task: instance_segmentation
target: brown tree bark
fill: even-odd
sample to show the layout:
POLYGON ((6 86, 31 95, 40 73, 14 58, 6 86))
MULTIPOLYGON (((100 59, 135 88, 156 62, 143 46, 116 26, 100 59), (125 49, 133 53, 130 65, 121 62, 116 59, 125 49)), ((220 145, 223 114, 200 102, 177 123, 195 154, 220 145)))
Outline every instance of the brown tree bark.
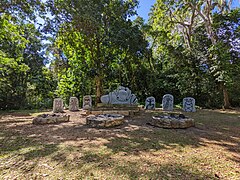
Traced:
POLYGON ((224 82, 221 82, 220 86, 221 85, 222 92, 223 92, 224 106, 225 109, 228 109, 232 106, 230 104, 228 92, 226 86, 225 87, 224 82))
POLYGON ((95 102, 96 104, 101 102, 100 97, 101 99, 102 91, 102 80, 101 76, 97 75, 99 76, 96 76, 95 80, 96 86, 96 101, 95 102))
POLYGON ((102 92, 103 86, 102 88, 103 82, 102 82, 103 80, 101 65, 101 61, 102 63, 101 56, 102 58, 101 53, 100 42, 101 42, 98 34, 96 34, 96 60, 97 74, 95 78, 96 86, 96 95, 95 106, 96 104, 101 102, 100 97, 101 99, 102 92))

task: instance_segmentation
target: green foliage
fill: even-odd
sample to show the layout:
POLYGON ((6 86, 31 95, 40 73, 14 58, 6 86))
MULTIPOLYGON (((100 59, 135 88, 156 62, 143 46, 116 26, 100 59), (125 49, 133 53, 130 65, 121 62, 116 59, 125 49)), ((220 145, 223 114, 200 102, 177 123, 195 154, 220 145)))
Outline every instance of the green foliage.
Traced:
POLYGON ((53 47, 56 60, 52 66, 59 67, 60 63, 61 65, 60 71, 58 73, 59 80, 57 94, 66 99, 73 95, 78 96, 82 96, 86 93, 91 93, 95 92, 98 98, 104 89, 109 89, 110 85, 115 83, 129 85, 134 89, 138 69, 141 65, 141 60, 148 44, 139 28, 131 22, 128 18, 134 14, 134 9, 137 3, 136 1, 122 1, 118 0, 104 1, 93 1, 87 0, 82 7, 82 1, 75 2, 70 7, 66 5, 67 1, 57 2, 56 6, 64 10, 59 12, 56 18, 60 18, 62 23, 59 30, 53 47))
POLYGON ((6 0, 0 3, 0 109, 37 108, 44 108, 51 107, 53 98, 59 96, 67 102, 72 95, 80 99, 87 94, 95 94, 94 98, 98 101, 101 95, 113 90, 119 85, 128 86, 137 96, 140 102, 144 102, 147 96, 154 96, 157 102, 161 102, 163 94, 173 93, 176 104, 180 104, 184 97, 191 96, 195 98, 198 105, 206 107, 220 107, 224 104, 226 108, 230 101, 234 106, 239 106, 240 98, 238 87, 240 79, 239 73, 240 67, 239 59, 240 19, 240 11, 238 7, 232 11, 226 1, 189 1, 157 0, 151 11, 151 16, 147 25, 140 16, 133 21, 129 18, 136 14, 137 0, 51 0, 44 2, 37 0, 10 1, 6 0), (36 26, 36 16, 45 19, 44 26, 36 26), (51 63, 45 67, 48 62, 47 58, 52 59, 51 63), (49 45, 43 44, 46 39, 49 45))
POLYGON ((28 41, 22 36, 23 34, 22 28, 19 26, 14 24, 11 17, 12 16, 4 15, 0 17, 0 44, 2 44, 0 52, 0 91, 1 89, 0 98, 0 107, 5 108, 8 106, 14 106, 16 100, 16 104, 23 101, 22 94, 23 89, 21 85, 22 81, 21 77, 25 76, 29 68, 23 61, 23 51, 28 41))
POLYGON ((46 70, 41 69, 44 67, 44 59, 40 52, 42 48, 41 41, 41 37, 40 33, 36 30, 33 24, 22 24, 10 15, 3 14, 0 19, 0 45, 1 43, 0 55, 0 109, 17 109, 27 107, 41 107, 35 104, 45 104, 43 102, 47 98, 53 97, 52 95, 48 95, 48 90, 52 90, 55 88, 45 87, 48 85, 54 87, 54 81, 48 81, 42 80, 46 78, 46 70), (34 98, 37 103, 33 103, 32 98, 34 98), (33 89, 35 90, 33 93, 33 89))
POLYGON ((199 105, 209 107, 221 107, 223 100, 218 98, 224 94, 224 105, 228 106, 228 91, 230 92, 234 80, 234 74, 239 68, 237 61, 240 53, 234 50, 232 42, 238 41, 239 36, 237 30, 239 26, 239 9, 230 11, 229 7, 220 2, 212 2, 212 6, 204 1, 172 1, 158 0, 152 10, 152 15, 149 22, 152 27, 149 32, 149 35, 152 40, 154 57, 164 60, 163 69, 162 73, 165 74, 168 70, 172 70, 171 75, 176 81, 175 88, 179 90, 179 100, 186 96, 192 96, 196 98, 199 105), (213 11, 214 7, 220 8, 213 11), (220 34, 224 31, 223 35, 220 34))
POLYGON ((20 20, 20 21, 24 20, 27 21, 32 20, 36 20, 37 16, 37 12, 40 13, 39 16, 43 16, 45 9, 44 3, 40 0, 2 0, 0 3, 0 14, 6 14, 10 15, 16 19, 20 20))

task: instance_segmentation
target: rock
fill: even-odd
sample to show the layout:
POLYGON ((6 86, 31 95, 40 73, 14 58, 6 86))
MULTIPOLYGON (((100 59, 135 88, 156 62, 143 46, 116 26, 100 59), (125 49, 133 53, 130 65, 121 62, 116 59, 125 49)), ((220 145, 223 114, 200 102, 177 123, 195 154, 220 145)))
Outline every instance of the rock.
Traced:
POLYGON ((165 128, 174 128, 172 129, 179 128, 186 128, 190 127, 195 126, 195 124, 194 119, 190 118, 188 118, 184 116, 186 118, 181 118, 180 116, 176 117, 168 116, 153 116, 151 120, 150 119, 149 124, 155 126, 165 128))
POLYGON ((104 95, 102 96, 101 97, 101 102, 104 104, 110 104, 110 96, 108 95, 104 95))
POLYGON ((166 94, 163 96, 162 103, 163 111, 173 111, 174 97, 170 94, 166 94))
POLYGON ((37 125, 44 124, 52 124, 64 122, 68 122, 70 118, 70 115, 64 115, 48 114, 41 114, 43 115, 39 115, 33 119, 32 123, 37 125))
POLYGON ((183 99, 183 110, 186 112, 195 112, 196 111, 195 104, 195 99, 191 97, 187 97, 183 99))
POLYGON ((105 128, 112 127, 123 124, 125 122, 124 120, 124 116, 119 114, 101 114, 99 115, 92 116, 94 115, 92 115, 86 118, 86 124, 90 126, 90 127, 105 128))
POLYGON ((145 108, 146 110, 151 109, 149 110, 154 109, 155 109, 155 98, 153 97, 148 97, 145 101, 145 108))
POLYGON ((185 115, 183 114, 179 114, 179 118, 184 119, 185 117, 185 115))
POLYGON ((79 109, 79 102, 77 98, 78 97, 70 97, 69 104, 69 111, 78 111, 79 109))
POLYGON ((64 108, 63 101, 61 98, 55 98, 53 104, 53 113, 58 113, 61 112, 59 113, 64 112, 64 108))
POLYGON ((117 89, 112 92, 111 92, 107 95, 105 95, 101 96, 101 102, 105 104, 137 104, 137 102, 138 102, 136 97, 135 94, 132 94, 130 89, 126 87, 120 86, 117 89))
POLYGON ((85 96, 83 98, 83 108, 84 110, 88 110, 92 108, 92 97, 89 95, 85 96))

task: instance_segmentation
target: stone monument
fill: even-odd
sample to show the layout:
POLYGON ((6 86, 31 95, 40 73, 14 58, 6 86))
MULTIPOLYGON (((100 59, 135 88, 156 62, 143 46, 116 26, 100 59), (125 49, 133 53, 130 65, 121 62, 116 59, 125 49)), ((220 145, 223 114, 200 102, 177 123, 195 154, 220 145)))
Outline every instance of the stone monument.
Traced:
POLYGON ((173 111, 174 97, 170 94, 166 94, 163 96, 162 103, 163 111, 173 111))
POLYGON ((69 111, 78 111, 79 109, 79 102, 77 97, 70 97, 69 104, 69 111))
POLYGON ((64 112, 64 108, 63 101, 61 98, 55 98, 53 104, 53 113, 55 113, 64 112))
POLYGON ((191 97, 187 97, 183 99, 183 110, 186 112, 195 112, 196 111, 195 104, 195 99, 191 97))
POLYGON ((101 96, 101 102, 104 104, 123 104, 132 105, 136 105, 137 103, 138 102, 135 94, 132 94, 130 89, 126 87, 120 86, 117 89, 112 92, 111 92, 107 95, 105 95, 101 96))
POLYGON ((147 110, 150 109, 148 110, 155 109, 155 98, 153 97, 148 97, 145 102, 145 109, 147 110))
POLYGON ((83 99, 83 108, 84 110, 88 110, 92 108, 92 99, 90 95, 86 95, 88 96, 84 96, 83 99))

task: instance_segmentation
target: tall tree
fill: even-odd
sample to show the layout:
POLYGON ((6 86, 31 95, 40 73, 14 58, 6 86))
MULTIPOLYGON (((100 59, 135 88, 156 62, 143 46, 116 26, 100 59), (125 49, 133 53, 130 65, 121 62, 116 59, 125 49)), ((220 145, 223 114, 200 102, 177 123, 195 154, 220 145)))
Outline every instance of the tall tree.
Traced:
POLYGON ((11 15, 12 17, 17 18, 20 20, 29 21, 36 21, 37 17, 43 17, 45 14, 45 8, 44 3, 40 0, 2 0, 0 3, 0 15, 5 14, 11 15))
POLYGON ((21 26, 15 25, 12 21, 12 17, 9 15, 2 15, 0 18, 0 42, 1 46, 0 53, 0 89, 1 93, 0 98, 0 108, 8 108, 8 106, 14 106, 15 100, 17 105, 24 99, 20 98, 18 102, 21 92, 23 92, 21 88, 22 88, 21 83, 18 78, 20 78, 30 69, 23 61, 23 51, 28 41, 22 36, 23 32, 21 26))
POLYGON ((30 103, 29 100, 33 97, 29 97, 29 91, 34 85, 36 93, 33 95, 35 98, 40 96, 46 98, 45 94, 50 88, 43 87, 40 77, 44 80, 47 75, 45 67, 45 58, 43 55, 43 43, 42 45, 43 36, 35 26, 36 17, 38 13, 42 12, 45 8, 40 0, 30 1, 26 0, 20 1, 9 1, 1 1, 0 12, 0 69, 0 109, 24 108, 30 103))
POLYGON ((94 0, 83 0, 79 1, 56 1, 50 4, 54 13, 57 14, 55 22, 62 22, 59 26, 57 37, 55 42, 58 49, 63 52, 67 64, 66 68, 70 70, 75 68, 73 64, 78 64, 82 71, 84 70, 85 74, 94 79, 96 87, 96 101, 99 102, 103 87, 103 82, 106 81, 106 77, 110 75, 111 67, 114 63, 116 65, 125 64, 128 72, 132 72, 133 66, 130 62, 130 60, 135 61, 139 61, 132 56, 135 55, 140 54, 147 45, 146 41, 142 40, 141 32, 136 28, 133 25, 129 18, 135 14, 135 8, 138 2, 134 0, 102 0, 98 1, 94 0))
MULTIPOLYGON (((196 52, 200 55, 203 55, 203 53, 197 51, 193 46, 193 36, 197 28, 201 26, 205 28, 205 33, 209 39, 211 43, 211 48, 208 49, 208 53, 204 55, 202 59, 202 63, 208 64, 209 68, 215 67, 222 59, 218 56, 217 52, 212 50, 217 48, 220 42, 217 35, 217 30, 214 24, 214 14, 224 14, 228 13, 231 9, 231 1, 203 0, 205 1, 193 0, 195 1, 181 0, 177 1, 169 0, 157 0, 157 1, 153 9, 152 15, 151 22, 156 29, 162 28, 162 26, 168 26, 168 36, 176 37, 175 38, 176 41, 178 38, 182 39, 183 44, 189 51, 196 52), (172 27, 171 31, 169 27, 172 27)), ((230 105, 226 84, 224 78, 220 78, 215 76, 222 89, 224 102, 224 107, 229 109, 230 105)), ((219 74, 223 75, 223 69, 218 69, 219 74)), ((216 75, 215 71, 212 75, 216 75)))

